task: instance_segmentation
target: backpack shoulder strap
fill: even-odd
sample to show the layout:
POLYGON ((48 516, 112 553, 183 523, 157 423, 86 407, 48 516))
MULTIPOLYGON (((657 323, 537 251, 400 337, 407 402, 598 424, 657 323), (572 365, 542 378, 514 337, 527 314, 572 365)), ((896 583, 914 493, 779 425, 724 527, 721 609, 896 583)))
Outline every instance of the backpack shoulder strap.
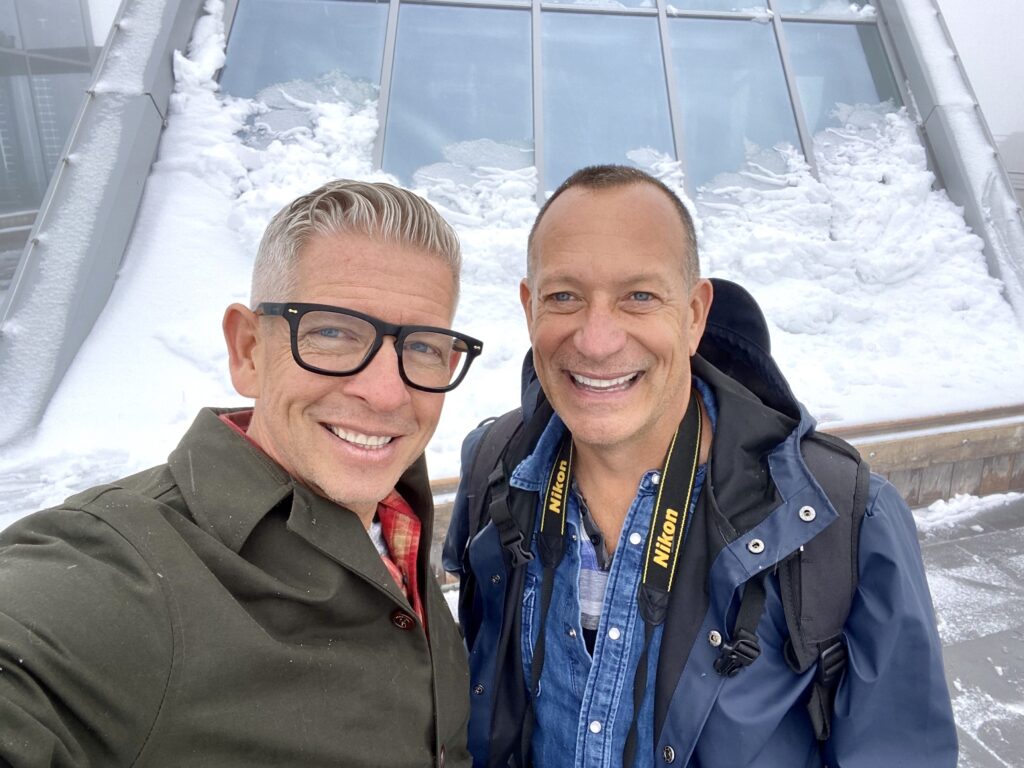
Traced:
POLYGON ((517 408, 498 417, 492 417, 481 422, 478 428, 487 427, 478 442, 475 454, 468 473, 465 477, 468 520, 468 541, 472 539, 486 520, 482 519, 489 489, 493 481, 491 477, 495 470, 502 467, 502 458, 510 442, 522 426, 522 408, 517 408))
POLYGON ((786 647, 787 661, 795 671, 802 672, 814 665, 818 666, 808 707, 818 739, 824 741, 829 737, 833 698, 842 672, 846 664, 846 649, 842 642, 842 632, 858 584, 858 546, 861 524, 866 510, 870 469, 854 448, 841 439, 822 433, 813 433, 802 441, 802 451, 809 469, 839 515, 838 519, 782 564, 779 574, 781 595, 790 637, 786 647))

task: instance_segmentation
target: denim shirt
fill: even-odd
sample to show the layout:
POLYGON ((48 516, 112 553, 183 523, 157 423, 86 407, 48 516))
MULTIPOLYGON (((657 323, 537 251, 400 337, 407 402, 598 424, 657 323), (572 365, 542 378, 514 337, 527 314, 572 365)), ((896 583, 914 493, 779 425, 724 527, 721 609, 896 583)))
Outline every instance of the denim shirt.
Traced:
MULTIPOLYGON (((633 691, 635 671, 645 643, 645 626, 637 607, 637 595, 643 567, 644 551, 660 480, 660 468, 645 472, 625 519, 608 578, 593 657, 586 648, 580 616, 579 583, 582 527, 579 496, 575 488, 569 497, 566 514, 567 544, 564 557, 556 569, 546 631, 546 654, 537 696, 534 701, 533 763, 539 766, 573 765, 582 768, 609 768, 622 764, 624 746, 633 718, 633 691)), ((542 495, 566 428, 558 416, 554 415, 540 438, 533 453, 521 462, 512 475, 510 485, 542 495)), ((543 568, 538 555, 528 565, 524 592, 521 644, 525 679, 529 682, 540 621, 540 596, 543 568)), ((663 627, 658 625, 653 633, 647 659, 647 685, 637 721, 637 766, 653 766, 654 685, 663 627)), ((694 382, 714 427, 716 412, 711 389, 695 378, 694 382)), ((690 508, 692 514, 706 473, 703 464, 698 471, 690 508)), ((537 555, 536 531, 531 548, 537 555)))

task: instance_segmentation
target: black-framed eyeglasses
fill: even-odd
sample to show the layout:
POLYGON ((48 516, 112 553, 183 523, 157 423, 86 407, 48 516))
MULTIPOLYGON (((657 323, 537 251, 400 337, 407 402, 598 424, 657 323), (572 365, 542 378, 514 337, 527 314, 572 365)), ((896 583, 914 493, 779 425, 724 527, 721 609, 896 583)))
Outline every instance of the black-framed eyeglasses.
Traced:
POLYGON ((353 310, 328 305, 301 303, 260 303, 255 314, 284 317, 289 323, 292 355, 298 366, 315 373, 330 376, 347 376, 357 374, 369 364, 381 347, 385 336, 394 337, 400 376, 406 384, 416 389, 429 392, 447 392, 459 385, 465 376, 473 359, 482 352, 482 342, 469 336, 447 329, 420 325, 396 325, 353 310))

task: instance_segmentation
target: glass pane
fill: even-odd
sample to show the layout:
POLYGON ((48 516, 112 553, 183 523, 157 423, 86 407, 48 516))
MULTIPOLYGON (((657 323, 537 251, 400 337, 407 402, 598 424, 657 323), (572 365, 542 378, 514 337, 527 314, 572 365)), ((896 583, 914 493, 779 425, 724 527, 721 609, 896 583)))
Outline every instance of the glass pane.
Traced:
POLYGON ((30 210, 38 207, 45 187, 45 179, 41 165, 35 124, 32 118, 32 99, 29 90, 29 79, 23 68, 18 74, 9 74, 17 68, 17 62, 9 56, 2 59, 5 74, 0 79, 0 213, 30 210))
POLYGON ((52 174, 56 167, 74 120, 81 108, 90 79, 90 72, 85 72, 43 75, 32 75, 32 86, 40 145, 47 174, 52 174))
POLYGON ((20 38, 13 0, 0 0, 0 48, 19 48, 21 45, 20 38))
POLYGON ((296 80, 312 81, 331 73, 339 73, 350 78, 379 85, 387 16, 387 4, 334 0, 240 0, 231 32, 224 69, 220 81, 222 90, 235 96, 252 97, 268 85, 296 80))
POLYGON ((870 3, 863 0, 775 0, 773 6, 776 11, 785 14, 806 14, 836 16, 871 17, 875 15, 875 9, 870 3))
POLYGON ((541 0, 545 3, 559 4, 582 5, 597 7, 606 6, 610 8, 621 8, 625 7, 638 8, 656 8, 656 4, 655 0, 541 0))
POLYGON ((633 150, 653 150, 674 159, 674 153, 662 59, 656 18, 568 13, 546 13, 542 16, 545 189, 552 190, 577 168, 596 163, 632 163, 627 153, 633 150))
POLYGON ((800 97, 810 131, 815 134, 828 126, 840 124, 836 109, 841 104, 862 104, 875 105, 891 101, 891 108, 899 107, 902 103, 877 30, 873 25, 822 24, 791 22, 784 27, 800 97))
POLYGON ((530 19, 530 11, 411 5, 401 6, 383 160, 383 167, 408 183, 419 167, 443 161, 466 167, 494 165, 511 169, 533 166, 530 19))
POLYGON ((772 26, 739 21, 688 19, 669 19, 669 28, 673 63, 683 117, 687 177, 692 187, 704 185, 721 172, 742 170, 746 159, 781 142, 800 147, 799 138, 772 26))
POLYGON ((85 45, 85 37, 80 0, 16 0, 19 12, 25 50, 49 53, 55 55, 69 55, 63 49, 79 49, 74 58, 80 58, 85 45))
POLYGON ((747 12, 757 15, 758 10, 762 12, 767 8, 764 0, 675 0, 669 4, 669 14, 674 10, 682 11, 693 10, 747 12))

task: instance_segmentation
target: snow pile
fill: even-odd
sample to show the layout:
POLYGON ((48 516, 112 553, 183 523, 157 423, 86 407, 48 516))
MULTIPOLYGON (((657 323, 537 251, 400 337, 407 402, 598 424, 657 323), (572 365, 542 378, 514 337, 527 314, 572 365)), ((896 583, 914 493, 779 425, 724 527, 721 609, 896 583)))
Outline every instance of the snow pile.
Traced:
MULTIPOLYGON (((0 483, 0 526, 69 492, 162 462, 201 406, 244 404, 230 386, 219 324, 225 305, 246 300, 253 253, 268 218, 284 204, 333 177, 396 181, 371 165, 377 131, 376 88, 335 74, 311 83, 283 83, 247 100, 221 95, 213 78, 224 57, 223 1, 209 0, 187 56, 176 56, 177 85, 168 122, 121 273, 110 301, 61 385, 36 433, 0 452, 7 479, 0 483)), ((824 132, 817 140, 818 181, 792 147, 752 148, 746 168, 720 178, 694 200, 705 273, 739 280, 760 299, 772 325, 775 350, 796 391, 825 422, 848 424, 1016 402, 1024 375, 1024 342, 997 283, 986 272, 980 245, 944 193, 933 191, 923 152, 907 115, 880 105, 840 107, 841 128, 824 132)), ((434 203, 459 231, 464 250, 463 290, 455 327, 484 340, 486 349, 461 387, 452 394, 427 455, 435 478, 457 474, 460 439, 482 419, 511 408, 518 400, 520 363, 529 344, 516 288, 525 270, 525 243, 535 212, 536 170, 524 160, 526 149, 480 140, 449 147, 445 161, 418 171, 414 187, 434 203)), ((683 193, 679 163, 641 148, 629 156, 683 193)))
POLYGON ((915 520, 918 530, 927 534, 948 528, 954 528, 966 522, 970 523, 974 531, 981 532, 982 526, 975 521, 985 513, 1000 509, 1024 499, 1024 494, 1018 493, 992 494, 983 498, 967 494, 956 494, 953 499, 936 501, 926 508, 914 510, 915 520))
POLYGON ((935 178, 926 168, 925 153, 905 112, 885 105, 839 105, 835 115, 843 128, 829 128, 814 138, 820 182, 811 175, 801 155, 790 146, 753 152, 745 170, 716 178, 714 191, 704 191, 696 203, 703 222, 702 255, 706 273, 740 281, 759 299, 772 327, 773 350, 797 393, 824 425, 873 422, 1018 402, 1024 373, 1024 342, 1010 308, 1000 295, 1001 284, 987 273, 981 240, 966 229, 961 212, 943 192, 931 189, 935 178))

